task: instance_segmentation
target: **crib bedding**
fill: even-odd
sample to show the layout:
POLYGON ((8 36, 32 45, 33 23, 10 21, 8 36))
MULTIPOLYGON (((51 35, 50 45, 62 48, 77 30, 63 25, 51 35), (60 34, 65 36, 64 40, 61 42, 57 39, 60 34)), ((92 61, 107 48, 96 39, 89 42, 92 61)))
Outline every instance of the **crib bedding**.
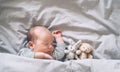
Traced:
POLYGON ((119 25, 120 18, 119 14, 120 10, 119 0, 0 0, 0 72, 27 72, 25 71, 34 72, 86 72, 115 72, 119 72, 120 70, 120 60, 119 62, 120 56, 120 23, 119 25), (26 35, 29 28, 34 25, 42 25, 46 27, 52 31, 52 30, 59 29, 62 31, 62 35, 64 40, 67 45, 68 43, 68 38, 71 38, 77 41, 80 39, 93 45, 94 48, 93 53, 94 59, 90 60, 73 60, 65 62, 55 61, 57 60, 51 60, 33 59, 17 56, 16 55, 18 51, 22 48, 27 46, 26 35))
POLYGON ((34 59, 22 57, 19 57, 15 55, 13 55, 1 53, 0 56, 0 72, 120 72, 120 61, 118 60, 113 60, 99 59, 101 60, 96 59, 90 60, 91 59, 79 60, 74 60, 63 62, 58 61, 54 60, 50 60, 34 59))

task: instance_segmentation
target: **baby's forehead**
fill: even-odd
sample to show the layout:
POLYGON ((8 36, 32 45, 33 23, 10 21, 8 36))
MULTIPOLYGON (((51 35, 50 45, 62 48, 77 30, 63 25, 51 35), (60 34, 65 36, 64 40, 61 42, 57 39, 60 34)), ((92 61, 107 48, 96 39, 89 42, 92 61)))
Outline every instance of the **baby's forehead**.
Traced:
POLYGON ((38 27, 34 27, 30 29, 31 34, 36 33, 42 32, 40 33, 44 32, 42 31, 47 32, 47 29, 43 27, 37 26, 38 27))
POLYGON ((40 28, 35 28, 37 29, 33 30, 33 33, 37 35, 37 34, 41 34, 42 36, 42 34, 47 35, 51 34, 51 32, 49 30, 40 28))
POLYGON ((31 34, 33 37, 38 36, 45 36, 45 37, 49 36, 49 38, 52 34, 48 29, 40 27, 36 27, 35 29, 31 30, 32 31, 31 34))

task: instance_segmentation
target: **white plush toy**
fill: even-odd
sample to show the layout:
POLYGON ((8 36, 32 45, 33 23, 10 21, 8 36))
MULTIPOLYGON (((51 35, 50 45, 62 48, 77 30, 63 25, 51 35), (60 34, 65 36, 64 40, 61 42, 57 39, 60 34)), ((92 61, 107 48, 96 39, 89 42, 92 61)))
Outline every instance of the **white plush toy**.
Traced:
POLYGON ((78 49, 81 43, 81 40, 79 40, 79 41, 75 43, 72 39, 69 39, 69 45, 65 51, 64 49, 65 55, 66 53, 66 57, 65 61, 69 60, 73 60, 77 58, 75 57, 78 55, 75 54, 77 49, 77 47, 78 49))

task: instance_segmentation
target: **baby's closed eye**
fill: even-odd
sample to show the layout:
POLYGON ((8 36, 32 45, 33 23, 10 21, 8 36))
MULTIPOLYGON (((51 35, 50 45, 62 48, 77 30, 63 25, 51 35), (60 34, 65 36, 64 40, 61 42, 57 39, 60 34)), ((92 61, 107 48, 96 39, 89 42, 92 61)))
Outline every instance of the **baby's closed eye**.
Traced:
POLYGON ((53 43, 42 43, 47 46, 48 45, 53 45, 53 43))
POLYGON ((49 43, 43 43, 43 45, 49 45, 49 43))

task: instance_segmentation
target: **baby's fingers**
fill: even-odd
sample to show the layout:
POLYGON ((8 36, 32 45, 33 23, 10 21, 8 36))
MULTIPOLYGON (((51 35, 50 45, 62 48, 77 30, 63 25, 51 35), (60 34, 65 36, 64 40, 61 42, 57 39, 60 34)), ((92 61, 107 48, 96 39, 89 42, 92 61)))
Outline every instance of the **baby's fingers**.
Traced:
POLYGON ((51 33, 53 34, 57 34, 61 33, 61 30, 56 30, 51 33))

